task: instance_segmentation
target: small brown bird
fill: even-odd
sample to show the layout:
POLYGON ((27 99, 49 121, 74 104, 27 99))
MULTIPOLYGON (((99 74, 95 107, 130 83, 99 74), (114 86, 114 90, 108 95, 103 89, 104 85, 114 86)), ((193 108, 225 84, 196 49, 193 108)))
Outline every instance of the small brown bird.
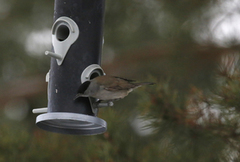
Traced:
POLYGON ((133 80, 126 79, 118 77, 103 75, 105 76, 99 76, 91 80, 87 81, 80 85, 78 92, 75 98, 75 99, 81 97, 92 97, 100 100, 101 101, 112 101, 124 98, 126 96, 133 90, 143 85, 153 85, 154 83, 147 82, 137 83, 133 80))

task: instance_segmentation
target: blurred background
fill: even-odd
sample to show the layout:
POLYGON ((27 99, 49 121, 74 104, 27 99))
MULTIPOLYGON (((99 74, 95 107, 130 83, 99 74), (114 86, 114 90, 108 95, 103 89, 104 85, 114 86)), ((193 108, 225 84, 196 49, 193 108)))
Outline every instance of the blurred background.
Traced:
POLYGON ((38 128, 35 124, 36 114, 31 114, 32 108, 47 107, 47 85, 45 81, 45 76, 50 67, 50 58, 44 55, 44 50, 51 50, 51 28, 53 23, 54 1, 44 0, 0 0, 0 117, 0 162, 23 161, 57 161, 112 162, 131 161, 135 162, 178 161, 188 161, 203 162, 224 161, 231 162, 240 161, 240 129, 239 125, 240 107, 240 73, 239 69, 240 31, 240 0, 187 0, 183 1, 151 0, 106 0, 106 6, 104 32, 105 41, 102 58, 102 67, 107 74, 143 81, 154 81, 157 85, 140 88, 132 93, 123 100, 117 101, 113 107, 101 109, 98 116, 108 122, 108 129, 104 134, 92 136, 79 136, 65 135, 47 132, 38 128))

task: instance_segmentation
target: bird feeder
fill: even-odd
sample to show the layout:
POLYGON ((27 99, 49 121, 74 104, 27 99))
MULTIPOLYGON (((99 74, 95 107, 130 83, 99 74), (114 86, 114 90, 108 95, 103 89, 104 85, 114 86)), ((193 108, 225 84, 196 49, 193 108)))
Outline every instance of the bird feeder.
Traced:
MULTIPOLYGON (((46 55, 51 56, 51 64, 49 72, 46 77, 46 81, 48 82, 48 104, 47 108, 34 109, 33 113, 42 113, 36 117, 36 125, 45 130, 59 133, 89 135, 99 134, 105 132, 107 128, 107 124, 104 120, 97 117, 98 109, 101 106, 94 104, 96 99, 82 97, 76 100, 74 100, 80 85, 84 82, 100 75, 104 75, 104 71, 100 66, 103 41, 103 31, 104 9, 104 0, 55 0, 54 23, 52 27, 52 42, 53 50, 44 52, 46 55)), ((108 105, 100 105, 103 106, 110 106, 108 105)))

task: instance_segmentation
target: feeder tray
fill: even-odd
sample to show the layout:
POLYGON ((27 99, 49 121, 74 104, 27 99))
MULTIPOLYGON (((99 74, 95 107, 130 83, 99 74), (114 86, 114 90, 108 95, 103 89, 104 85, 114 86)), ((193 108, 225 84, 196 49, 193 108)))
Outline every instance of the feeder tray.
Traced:
POLYGON ((66 134, 79 134, 83 135, 100 134, 106 131, 107 127, 107 123, 103 120, 97 117, 86 115, 73 113, 59 112, 55 112, 53 113, 47 113, 38 115, 36 119, 36 125, 42 129, 49 131, 66 134))

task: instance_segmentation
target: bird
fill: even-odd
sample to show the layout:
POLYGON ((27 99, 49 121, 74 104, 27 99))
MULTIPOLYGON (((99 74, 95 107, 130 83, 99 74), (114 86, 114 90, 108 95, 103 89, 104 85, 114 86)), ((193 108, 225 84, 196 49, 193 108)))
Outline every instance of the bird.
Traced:
POLYGON ((127 79, 119 77, 114 76, 102 75, 103 76, 98 76, 92 79, 81 84, 78 90, 77 94, 75 98, 76 99, 80 97, 91 97, 97 99, 101 102, 102 101, 115 101, 121 99, 122 99, 135 89, 144 85, 152 85, 156 83, 148 82, 139 82, 139 83, 134 80, 127 79))

